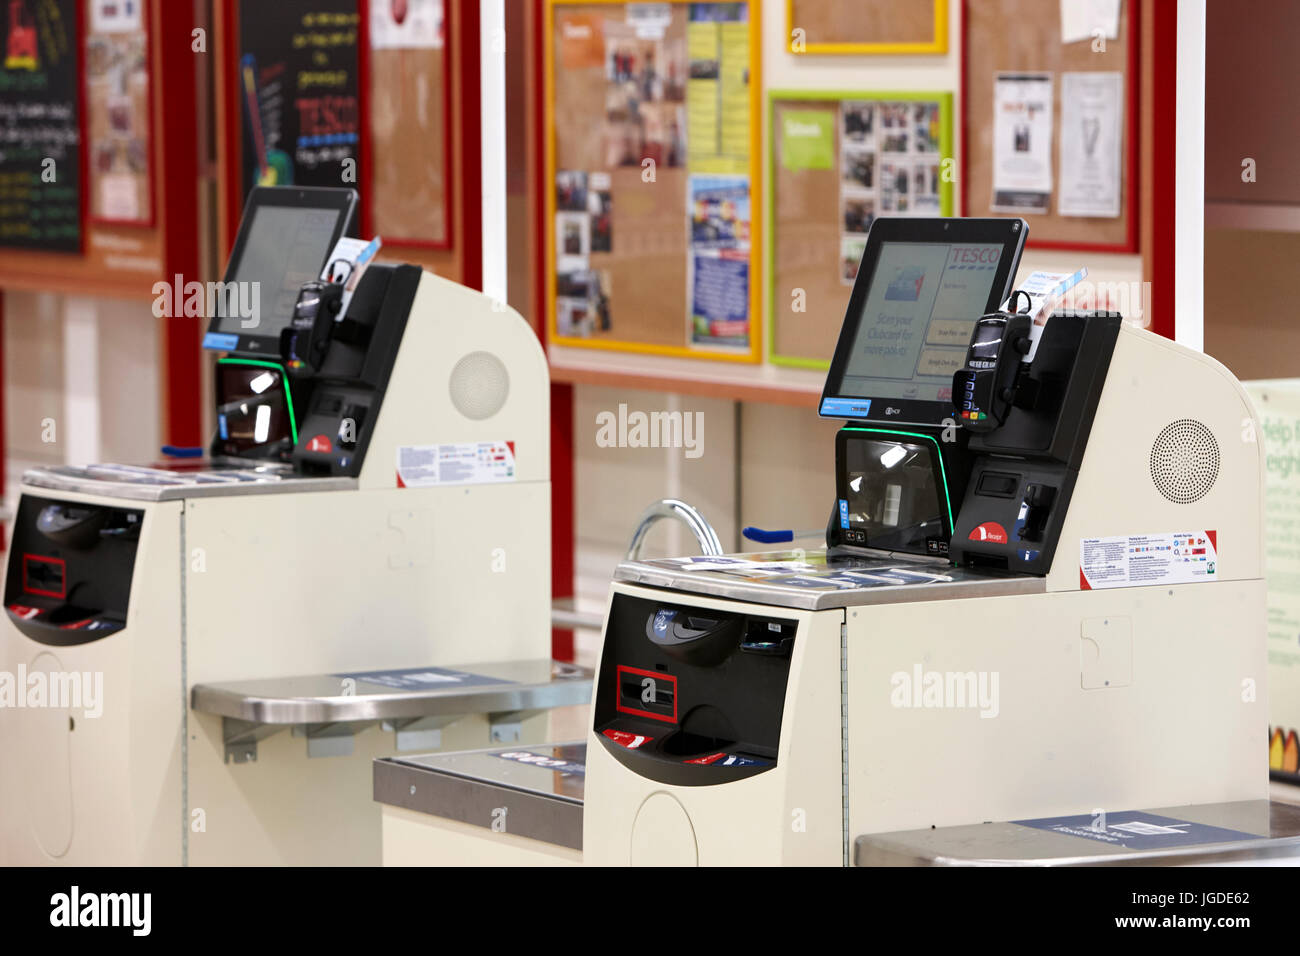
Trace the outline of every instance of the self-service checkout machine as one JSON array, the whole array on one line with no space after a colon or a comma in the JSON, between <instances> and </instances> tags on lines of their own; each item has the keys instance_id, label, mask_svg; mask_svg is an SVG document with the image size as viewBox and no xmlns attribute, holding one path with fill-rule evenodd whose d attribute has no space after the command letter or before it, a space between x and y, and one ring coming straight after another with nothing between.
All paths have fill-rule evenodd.
<instances>
[{"instance_id":1,"label":"self-service checkout machine","mask_svg":"<svg viewBox=\"0 0 1300 956\"><path fill-rule=\"evenodd\" d=\"M619 566L612 586L586 753L582 843L585 862L601 864L839 864L851 860L854 840L865 834L1193 805L1255 807L1255 834L1268 835L1260 445L1252 440L1255 413L1237 380L1217 361L1100 312L1062 312L1036 327L1026 315L990 314L1007 298L1027 228L1020 220L877 220L873 226L820 403L821 416L846 422L836 437L835 503L824 550L630 562Z\"/></svg>"},{"instance_id":2,"label":"self-service checkout machine","mask_svg":"<svg viewBox=\"0 0 1300 956\"><path fill-rule=\"evenodd\" d=\"M548 373L536 336L517 312L412 265L369 265L341 309L342 285L316 281L353 214L354 192L293 187L252 191L205 344L226 353L215 366L217 431L208 458L151 466L44 467L25 474L10 550L0 668L50 692L41 707L23 685L24 701L0 709L0 861L7 863L128 864L371 863L379 861L379 820L369 793L371 759L399 748L462 747L545 736L543 707L585 699L577 671L553 672L550 656ZM236 306L250 292L260 299L260 314Z\"/></svg>"}]
</instances>

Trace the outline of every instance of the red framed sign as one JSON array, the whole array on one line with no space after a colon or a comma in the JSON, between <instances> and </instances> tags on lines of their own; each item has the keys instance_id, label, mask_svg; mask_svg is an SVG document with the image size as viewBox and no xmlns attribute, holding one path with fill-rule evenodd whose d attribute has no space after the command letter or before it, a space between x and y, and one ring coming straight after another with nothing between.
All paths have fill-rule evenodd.
<instances>
[{"instance_id":1,"label":"red framed sign","mask_svg":"<svg viewBox=\"0 0 1300 956\"><path fill-rule=\"evenodd\" d=\"M1125 0L1116 23L1086 26L1081 35L1074 24L1061 25L1059 6L1035 0L963 0L961 55L962 143L961 210L962 216L1021 215L1030 223L1029 248L1135 253L1139 251L1139 212L1140 0ZM1118 215L1065 215L1061 214L1064 76L1122 74L1119 158ZM1048 154L1050 185L1023 209L994 202L996 84L999 78L1032 82L1042 79L1051 92L1050 150ZM1042 127L1027 121L1015 130L1015 150L1032 154L1032 143ZM1001 198L1012 195L1015 202L1025 197L998 190ZM1097 132L1090 128L1084 136L1096 142Z\"/></svg>"}]
</instances>

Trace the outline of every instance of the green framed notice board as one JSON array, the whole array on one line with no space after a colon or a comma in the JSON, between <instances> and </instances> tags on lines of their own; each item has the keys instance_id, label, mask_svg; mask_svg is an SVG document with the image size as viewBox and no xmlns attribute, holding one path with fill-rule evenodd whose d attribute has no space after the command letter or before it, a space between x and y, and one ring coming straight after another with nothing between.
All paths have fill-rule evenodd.
<instances>
[{"instance_id":1,"label":"green framed notice board","mask_svg":"<svg viewBox=\"0 0 1300 956\"><path fill-rule=\"evenodd\" d=\"M948 92L797 91L779 90L769 92L768 183L766 219L771 225L766 252L768 356L774 364L815 368L828 368L871 222L878 216L949 216L953 215L952 94Z\"/></svg>"}]
</instances>

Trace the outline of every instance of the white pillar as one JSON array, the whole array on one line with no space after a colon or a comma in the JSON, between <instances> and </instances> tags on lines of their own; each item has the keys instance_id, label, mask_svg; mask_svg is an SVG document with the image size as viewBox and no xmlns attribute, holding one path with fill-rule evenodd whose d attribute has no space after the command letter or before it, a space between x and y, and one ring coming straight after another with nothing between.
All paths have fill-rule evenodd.
<instances>
[{"instance_id":1,"label":"white pillar","mask_svg":"<svg viewBox=\"0 0 1300 956\"><path fill-rule=\"evenodd\" d=\"M1198 350L1204 349L1204 229L1206 0L1179 0L1177 11L1176 148L1175 179L1175 262L1174 277L1175 341Z\"/></svg>"},{"instance_id":2,"label":"white pillar","mask_svg":"<svg viewBox=\"0 0 1300 956\"><path fill-rule=\"evenodd\" d=\"M80 465L101 461L98 317L94 301L85 297L67 296L63 304L63 341L64 421L56 423L58 441L63 451L65 463Z\"/></svg>"},{"instance_id":3,"label":"white pillar","mask_svg":"<svg viewBox=\"0 0 1300 956\"><path fill-rule=\"evenodd\" d=\"M482 228L483 292L502 302L507 302L506 108L505 49L505 0L481 0L480 17Z\"/></svg>"}]
</instances>

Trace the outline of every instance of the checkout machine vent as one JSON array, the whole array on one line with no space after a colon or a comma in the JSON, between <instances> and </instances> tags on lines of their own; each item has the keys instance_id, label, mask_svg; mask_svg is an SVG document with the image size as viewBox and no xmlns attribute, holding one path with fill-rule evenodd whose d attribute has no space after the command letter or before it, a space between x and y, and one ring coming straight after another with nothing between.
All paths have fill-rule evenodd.
<instances>
[{"instance_id":1,"label":"checkout machine vent","mask_svg":"<svg viewBox=\"0 0 1300 956\"><path fill-rule=\"evenodd\" d=\"M450 398L455 408L467 418L477 421L489 418L497 413L504 405L509 393L509 375L506 366L496 355L485 351L476 351L467 354L458 361L451 372L449 383Z\"/></svg>"},{"instance_id":2,"label":"checkout machine vent","mask_svg":"<svg viewBox=\"0 0 1300 956\"><path fill-rule=\"evenodd\" d=\"M1162 495L1171 502L1185 504L1199 500L1213 487L1220 466L1220 451L1218 443L1210 429L1201 422L1191 419L1180 419L1164 427L1156 437L1150 452L1150 469L1153 482Z\"/></svg>"}]
</instances>

